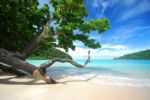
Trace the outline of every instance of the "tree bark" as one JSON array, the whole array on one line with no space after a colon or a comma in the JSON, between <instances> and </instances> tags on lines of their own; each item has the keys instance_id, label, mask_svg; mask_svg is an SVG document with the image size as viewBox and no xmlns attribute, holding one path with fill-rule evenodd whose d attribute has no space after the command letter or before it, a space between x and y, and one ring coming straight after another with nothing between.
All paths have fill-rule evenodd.
<instances>
[{"instance_id":1,"label":"tree bark","mask_svg":"<svg viewBox=\"0 0 150 100\"><path fill-rule=\"evenodd\" d=\"M41 64L40 68L38 68L35 66L26 62L25 61L25 60L32 52L35 47L43 40L50 37L48 35L49 30L48 28L49 26L48 25L55 19L50 19L52 20L49 20L45 26L43 31L34 41L29 44L22 54L16 54L14 53L1 48L0 49L0 62L5 63L3 64L8 64L6 65L13 67L10 70L14 68L14 69L18 70L16 69L22 70L34 76L43 80L47 83L53 84L57 82L47 75L46 74L46 68L50 66L56 62L66 62L70 63L75 66L81 68L86 66L89 61L90 63L90 52L88 52L88 58L85 63L84 65L79 64L74 61L69 59L59 58L55 58L50 60L46 63ZM3 68L8 66L2 66Z\"/></svg>"},{"instance_id":2,"label":"tree bark","mask_svg":"<svg viewBox=\"0 0 150 100\"><path fill-rule=\"evenodd\" d=\"M39 43L45 39L48 39L49 37L48 33L49 31L49 24L50 26L51 22L55 21L54 20L52 17L46 24L44 27L44 28L41 34L27 46L22 54L23 55L15 55L18 57L24 60L28 57L29 57L32 52Z\"/></svg>"},{"instance_id":3,"label":"tree bark","mask_svg":"<svg viewBox=\"0 0 150 100\"><path fill-rule=\"evenodd\" d=\"M76 62L70 59L62 58L54 58L45 63L41 64L40 68L38 68L35 66L26 62L25 61L18 58L13 55L15 54L11 52L4 49L0 48L0 65L2 65L2 67L0 67L1 69L5 69L3 68L10 66L8 67L12 67L13 70L18 70L16 69L22 70L38 78L44 80L46 83L53 84L57 82L54 80L46 74L46 68L47 68L56 62L66 62L70 63L75 66L81 68L86 66L89 61L90 63L90 52L88 52L88 58L85 63L84 65L79 64ZM2 64L2 63L5 64L4 67ZM9 65L7 66L6 67L5 65Z\"/></svg>"},{"instance_id":4,"label":"tree bark","mask_svg":"<svg viewBox=\"0 0 150 100\"><path fill-rule=\"evenodd\" d=\"M47 62L40 65L40 70L41 68L43 72L46 72L46 68L50 67L52 65L56 62L62 62L62 63L66 62L71 64L79 68L82 68L86 66L90 61L90 51L88 51L88 55L87 59L84 64L84 65L78 63L70 59L64 58L55 58L51 59Z\"/></svg>"},{"instance_id":5,"label":"tree bark","mask_svg":"<svg viewBox=\"0 0 150 100\"><path fill-rule=\"evenodd\" d=\"M3 72L13 74L19 76L23 76L27 75L27 74L23 72L12 67L8 65L0 63L0 68Z\"/></svg>"},{"instance_id":6,"label":"tree bark","mask_svg":"<svg viewBox=\"0 0 150 100\"><path fill-rule=\"evenodd\" d=\"M10 66L11 66L16 69L22 70L38 78L43 80L47 83L54 84L52 83L56 83L55 81L40 69L35 66L28 63L24 61L19 59L19 58L14 57L12 52L8 51L4 49L0 48L0 62L1 62Z\"/></svg>"}]
</instances>

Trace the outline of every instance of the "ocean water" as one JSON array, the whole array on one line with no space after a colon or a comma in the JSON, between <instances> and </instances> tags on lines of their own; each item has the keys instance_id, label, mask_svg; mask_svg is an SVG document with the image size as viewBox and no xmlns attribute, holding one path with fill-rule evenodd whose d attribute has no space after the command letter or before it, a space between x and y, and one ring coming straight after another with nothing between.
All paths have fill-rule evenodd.
<instances>
[{"instance_id":1,"label":"ocean water","mask_svg":"<svg viewBox=\"0 0 150 100\"><path fill-rule=\"evenodd\" d=\"M124 86L133 86L137 87L150 86L150 60L108 60L96 59L92 59L90 63L84 68L77 68L67 63L60 63L58 62L53 65L47 69L47 73L55 79L57 80L58 79L66 77L72 77L73 81L86 81L95 82L101 84L119 85ZM48 60L29 60L26 62L28 62L37 66L40 66L40 64L45 62ZM75 61L81 64L84 64L85 60L81 59L76 59Z\"/></svg>"}]
</instances>

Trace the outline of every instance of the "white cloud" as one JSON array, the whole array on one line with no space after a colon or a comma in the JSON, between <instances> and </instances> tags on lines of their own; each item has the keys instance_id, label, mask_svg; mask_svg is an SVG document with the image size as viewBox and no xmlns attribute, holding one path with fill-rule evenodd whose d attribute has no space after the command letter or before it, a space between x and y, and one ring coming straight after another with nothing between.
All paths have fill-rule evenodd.
<instances>
[{"instance_id":1,"label":"white cloud","mask_svg":"<svg viewBox=\"0 0 150 100\"><path fill-rule=\"evenodd\" d=\"M84 47L84 46L83 42L76 40L76 42L75 40L73 44L78 47Z\"/></svg>"},{"instance_id":2,"label":"white cloud","mask_svg":"<svg viewBox=\"0 0 150 100\"><path fill-rule=\"evenodd\" d=\"M99 40L101 39L101 35L97 35L93 36L91 34L90 38L92 39Z\"/></svg>"},{"instance_id":3,"label":"white cloud","mask_svg":"<svg viewBox=\"0 0 150 100\"><path fill-rule=\"evenodd\" d=\"M131 49L123 45L114 45L106 44L101 46L103 47L99 49L93 49L78 47L76 47L75 51L69 50L68 54L69 54L75 59L86 59L87 57L88 52L90 49L91 55L91 59L110 59L121 56L125 54L131 53L136 51L138 50ZM65 51L63 49L59 49L61 50Z\"/></svg>"},{"instance_id":4,"label":"white cloud","mask_svg":"<svg viewBox=\"0 0 150 100\"><path fill-rule=\"evenodd\" d=\"M107 36L107 40L109 41L113 41L115 43L120 43L130 38L135 37L139 37L145 34L143 33L139 33L139 31L148 30L150 30L150 26L140 26L128 25L124 25L126 26L121 26L114 30L112 30L112 33L110 37L109 35L109 39Z\"/></svg>"},{"instance_id":5,"label":"white cloud","mask_svg":"<svg viewBox=\"0 0 150 100\"><path fill-rule=\"evenodd\" d=\"M122 13L120 17L120 21L125 21L125 20L133 18L139 15L148 11L150 11L150 1L146 0L143 0L136 5L136 6L129 9L127 9L124 11Z\"/></svg>"},{"instance_id":6,"label":"white cloud","mask_svg":"<svg viewBox=\"0 0 150 100\"><path fill-rule=\"evenodd\" d=\"M97 13L98 15L96 16L104 16L104 14L108 7L112 7L120 1L121 0L88 0L88 6L91 7L89 6L96 8L96 11L97 9L99 13Z\"/></svg>"},{"instance_id":7,"label":"white cloud","mask_svg":"<svg viewBox=\"0 0 150 100\"><path fill-rule=\"evenodd\" d=\"M122 3L126 6L130 6L136 2L138 0L124 0Z\"/></svg>"},{"instance_id":8,"label":"white cloud","mask_svg":"<svg viewBox=\"0 0 150 100\"><path fill-rule=\"evenodd\" d=\"M109 5L109 2L102 2L102 8L103 8L101 12L101 13L103 16L105 11Z\"/></svg>"},{"instance_id":9,"label":"white cloud","mask_svg":"<svg viewBox=\"0 0 150 100\"><path fill-rule=\"evenodd\" d=\"M106 49L118 49L116 50L121 49L128 49L126 46L122 45L114 45L106 44L101 46L103 47L101 48Z\"/></svg>"},{"instance_id":10,"label":"white cloud","mask_svg":"<svg viewBox=\"0 0 150 100\"><path fill-rule=\"evenodd\" d=\"M126 9L122 9L121 13L120 13L120 17L118 21L125 21L125 20L133 18L139 15L148 11L150 11L150 1L148 0L139 0L141 1L137 0L88 0L88 4L89 2L88 6L91 7L89 6L96 8L95 10L96 10L100 13L96 13L99 15L97 15L98 17L101 16L105 16L104 14L107 9L108 8L112 8L110 7L117 8L116 11L118 14L119 12L117 12L119 8L120 6L124 6L122 7ZM117 7L118 5L118 9Z\"/></svg>"},{"instance_id":11,"label":"white cloud","mask_svg":"<svg viewBox=\"0 0 150 100\"><path fill-rule=\"evenodd\" d=\"M99 5L98 0L90 0L91 5L94 7L99 7Z\"/></svg>"}]
</instances>

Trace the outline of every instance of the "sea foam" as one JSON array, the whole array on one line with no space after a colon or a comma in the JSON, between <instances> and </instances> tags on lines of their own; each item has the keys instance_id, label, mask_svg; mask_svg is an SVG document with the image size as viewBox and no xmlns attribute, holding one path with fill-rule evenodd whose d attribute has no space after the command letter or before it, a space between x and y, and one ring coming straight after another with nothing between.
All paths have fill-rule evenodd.
<instances>
[{"instance_id":1,"label":"sea foam","mask_svg":"<svg viewBox=\"0 0 150 100\"><path fill-rule=\"evenodd\" d=\"M71 77L75 80L87 81L92 82L93 82L105 85L112 85L125 86L140 87L150 86L150 79L138 79L123 77L106 76L99 75L89 74L90 75L86 74L88 75L76 75Z\"/></svg>"}]
</instances>

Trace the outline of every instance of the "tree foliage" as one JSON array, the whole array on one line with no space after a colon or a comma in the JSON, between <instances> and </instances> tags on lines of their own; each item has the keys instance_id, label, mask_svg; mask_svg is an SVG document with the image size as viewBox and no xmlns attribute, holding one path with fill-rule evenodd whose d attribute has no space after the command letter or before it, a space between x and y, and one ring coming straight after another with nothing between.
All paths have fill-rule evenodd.
<instances>
[{"instance_id":1,"label":"tree foliage","mask_svg":"<svg viewBox=\"0 0 150 100\"><path fill-rule=\"evenodd\" d=\"M63 58L72 59L72 57L68 54L59 50L58 49L45 47L46 48L37 49L32 53L34 54L30 54L32 55L28 58L31 59L46 59L59 58Z\"/></svg>"},{"instance_id":2,"label":"tree foliage","mask_svg":"<svg viewBox=\"0 0 150 100\"><path fill-rule=\"evenodd\" d=\"M117 58L115 59L150 59L150 50L146 50L142 51L129 54L127 54Z\"/></svg>"},{"instance_id":3,"label":"tree foliage","mask_svg":"<svg viewBox=\"0 0 150 100\"><path fill-rule=\"evenodd\" d=\"M32 40L40 34L43 28L43 27L50 17L49 9L48 5L44 5L42 8L38 8L38 4L39 4L37 0L1 0L0 3L0 47L13 51L20 51Z\"/></svg>"},{"instance_id":4,"label":"tree foliage","mask_svg":"<svg viewBox=\"0 0 150 100\"><path fill-rule=\"evenodd\" d=\"M48 36L49 34L50 38L45 40L41 43L43 47L46 46L52 48L50 47L55 47L64 48L67 52L70 47L73 50L75 50L75 45L72 43L76 40L82 41L85 45L86 46L92 48L96 48L100 47L100 43L95 40L90 38L89 36L92 30L93 31L98 31L99 34L105 32L108 28L109 30L109 21L106 19L95 19L88 21L84 20L88 15L86 8L84 4L84 0L50 0L50 5L52 9L53 7L53 12L46 3L43 7L39 8L38 6L39 4L38 0L1 0L0 3L0 47L9 50L18 52L22 51L29 42L30 42L40 34L48 21L51 20L52 22L47 28L49 29Z\"/></svg>"}]
</instances>

